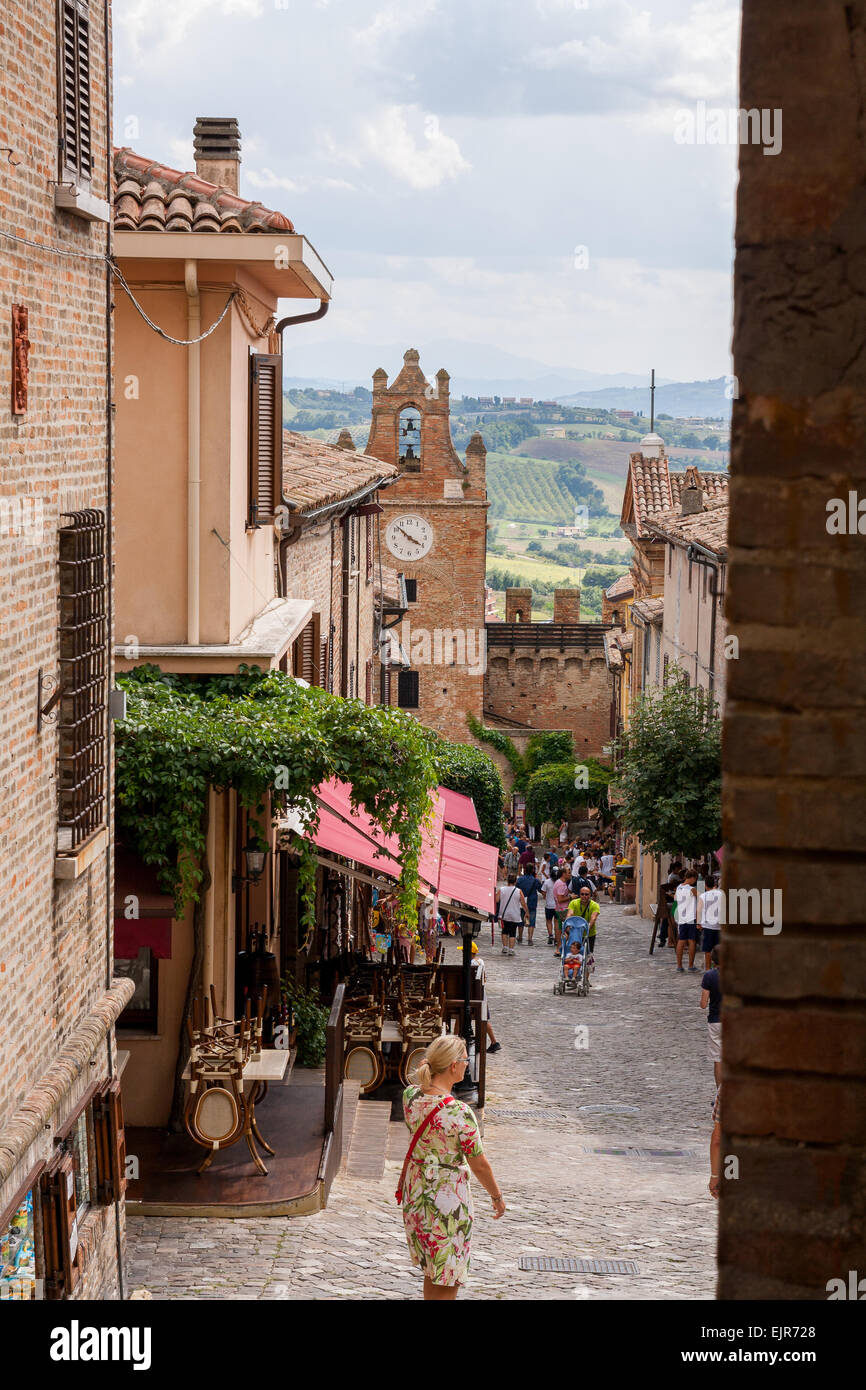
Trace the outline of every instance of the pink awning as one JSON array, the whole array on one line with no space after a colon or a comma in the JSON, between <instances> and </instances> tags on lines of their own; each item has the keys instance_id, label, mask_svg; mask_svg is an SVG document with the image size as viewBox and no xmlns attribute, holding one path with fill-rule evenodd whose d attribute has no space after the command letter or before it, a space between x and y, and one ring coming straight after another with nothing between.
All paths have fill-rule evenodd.
<instances>
[{"instance_id":1,"label":"pink awning","mask_svg":"<svg viewBox=\"0 0 866 1390\"><path fill-rule=\"evenodd\" d=\"M471 799L441 788L431 797L431 821L425 830L419 864L419 875L424 889L429 888L484 914L494 912L498 853L495 847L443 828L448 815L446 797L454 796L474 810ZM323 850L353 860L396 881L402 873L399 842L395 835L386 835L379 824L362 808L352 807L350 784L333 779L317 787L316 795L319 805L319 826L314 837L316 845ZM464 804L457 807L464 821L469 818Z\"/></svg>"},{"instance_id":2,"label":"pink awning","mask_svg":"<svg viewBox=\"0 0 866 1390\"><path fill-rule=\"evenodd\" d=\"M444 787L439 787L439 793L444 802L445 808L444 820L446 824L480 835L481 829L474 802L471 797Z\"/></svg>"},{"instance_id":3,"label":"pink awning","mask_svg":"<svg viewBox=\"0 0 866 1390\"><path fill-rule=\"evenodd\" d=\"M439 892L459 903L463 903L486 915L494 913L498 854L497 848L446 829L443 834L442 853L439 881Z\"/></svg>"}]
</instances>

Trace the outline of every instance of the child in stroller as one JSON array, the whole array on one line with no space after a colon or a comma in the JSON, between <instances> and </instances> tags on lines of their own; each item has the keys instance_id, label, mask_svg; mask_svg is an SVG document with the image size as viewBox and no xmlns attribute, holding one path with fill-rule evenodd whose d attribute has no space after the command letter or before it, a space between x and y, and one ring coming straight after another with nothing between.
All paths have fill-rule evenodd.
<instances>
[{"instance_id":1,"label":"child in stroller","mask_svg":"<svg viewBox=\"0 0 866 1390\"><path fill-rule=\"evenodd\" d=\"M554 993L560 995L568 990L587 996L590 986L590 965L591 955L589 949L587 921L578 914L567 918L563 926L558 978L554 985Z\"/></svg>"}]
</instances>

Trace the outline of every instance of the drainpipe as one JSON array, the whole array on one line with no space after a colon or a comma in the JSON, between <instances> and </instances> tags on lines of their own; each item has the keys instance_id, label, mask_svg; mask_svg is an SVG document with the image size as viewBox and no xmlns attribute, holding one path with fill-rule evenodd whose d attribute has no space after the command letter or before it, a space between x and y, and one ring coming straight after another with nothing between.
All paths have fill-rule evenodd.
<instances>
[{"instance_id":1,"label":"drainpipe","mask_svg":"<svg viewBox=\"0 0 866 1390\"><path fill-rule=\"evenodd\" d=\"M716 627L718 600L721 596L719 590L720 563L715 554L693 541L687 548L687 557L690 563L694 563L711 571L711 576L708 588L712 599L711 612L710 645L708 668L709 694L713 697L715 680L715 655ZM696 653L696 660L699 660L699 653Z\"/></svg>"},{"instance_id":2,"label":"drainpipe","mask_svg":"<svg viewBox=\"0 0 866 1390\"><path fill-rule=\"evenodd\" d=\"M187 643L198 646L200 638L200 503L201 481L200 378L200 343L192 342L188 349L188 504L187 527ZM197 262L188 258L185 262L184 280L187 299L187 337L192 340L197 339L201 332L201 308L197 277Z\"/></svg>"}]
</instances>

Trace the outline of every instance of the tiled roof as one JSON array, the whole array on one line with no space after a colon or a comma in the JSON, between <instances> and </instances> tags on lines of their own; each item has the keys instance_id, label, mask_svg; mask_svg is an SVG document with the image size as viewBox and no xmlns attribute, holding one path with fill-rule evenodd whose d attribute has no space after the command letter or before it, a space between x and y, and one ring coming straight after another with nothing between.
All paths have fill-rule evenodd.
<instances>
[{"instance_id":1,"label":"tiled roof","mask_svg":"<svg viewBox=\"0 0 866 1390\"><path fill-rule=\"evenodd\" d=\"M284 214L266 209L261 203L248 201L226 189L202 179L195 173L178 171L136 154L131 149L121 148L114 152L115 199L113 217L115 230L145 231L238 233L243 232L294 232L293 224Z\"/></svg>"},{"instance_id":2,"label":"tiled roof","mask_svg":"<svg viewBox=\"0 0 866 1390\"><path fill-rule=\"evenodd\" d=\"M728 473L708 471L700 471L695 468L690 470L707 498L728 497ZM671 495L671 505L676 507L680 504L682 488L686 485L686 473L670 472Z\"/></svg>"},{"instance_id":3,"label":"tiled roof","mask_svg":"<svg viewBox=\"0 0 866 1390\"><path fill-rule=\"evenodd\" d=\"M634 593L634 582L631 574L625 574L616 580L609 588L604 591L605 597L611 600L625 597Z\"/></svg>"},{"instance_id":4,"label":"tiled roof","mask_svg":"<svg viewBox=\"0 0 866 1390\"><path fill-rule=\"evenodd\" d=\"M370 485L399 475L398 469L382 460L288 430L283 430L283 488L286 496L297 504L298 511L302 514L340 501Z\"/></svg>"},{"instance_id":5,"label":"tiled roof","mask_svg":"<svg viewBox=\"0 0 866 1390\"><path fill-rule=\"evenodd\" d=\"M633 647L633 632L627 632L618 637L617 641L620 648L623 652L630 652Z\"/></svg>"},{"instance_id":6,"label":"tiled roof","mask_svg":"<svg viewBox=\"0 0 866 1390\"><path fill-rule=\"evenodd\" d=\"M661 623L664 607L664 599L660 597L651 597L635 601L632 606L631 612L648 623L652 624Z\"/></svg>"},{"instance_id":7,"label":"tiled roof","mask_svg":"<svg viewBox=\"0 0 866 1390\"><path fill-rule=\"evenodd\" d=\"M705 498L702 511L682 517L679 506L645 517L645 529L684 545L694 542L712 551L723 560L727 555L728 507L727 488L722 494Z\"/></svg>"},{"instance_id":8,"label":"tiled roof","mask_svg":"<svg viewBox=\"0 0 866 1390\"><path fill-rule=\"evenodd\" d=\"M622 652L617 641L621 629L614 629L605 632L603 640L607 667L613 672L622 670L623 666Z\"/></svg>"},{"instance_id":9,"label":"tiled roof","mask_svg":"<svg viewBox=\"0 0 866 1390\"><path fill-rule=\"evenodd\" d=\"M623 503L623 531L632 539L643 535L645 522L648 515L679 506L682 488L686 485L686 472L670 472L667 457L649 458L635 452L629 458L629 471ZM728 477L726 473L699 470L690 466L691 480L696 480L708 497L727 496ZM634 515L633 521L625 520L625 513L630 491Z\"/></svg>"}]
</instances>

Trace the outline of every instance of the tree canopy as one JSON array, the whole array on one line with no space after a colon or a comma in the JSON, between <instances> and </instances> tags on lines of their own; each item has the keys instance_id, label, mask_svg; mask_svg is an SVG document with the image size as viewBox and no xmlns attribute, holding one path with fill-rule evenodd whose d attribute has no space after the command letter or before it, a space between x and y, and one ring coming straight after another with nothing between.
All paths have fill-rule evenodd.
<instances>
[{"instance_id":1,"label":"tree canopy","mask_svg":"<svg viewBox=\"0 0 866 1390\"><path fill-rule=\"evenodd\" d=\"M686 675L675 667L670 670L666 686L639 697L632 709L629 730L617 741L618 763L615 782L622 798L617 814L625 827L640 838L643 848L652 853L680 853L697 858L721 843L721 722L717 705L701 687L690 688Z\"/></svg>"}]
</instances>

